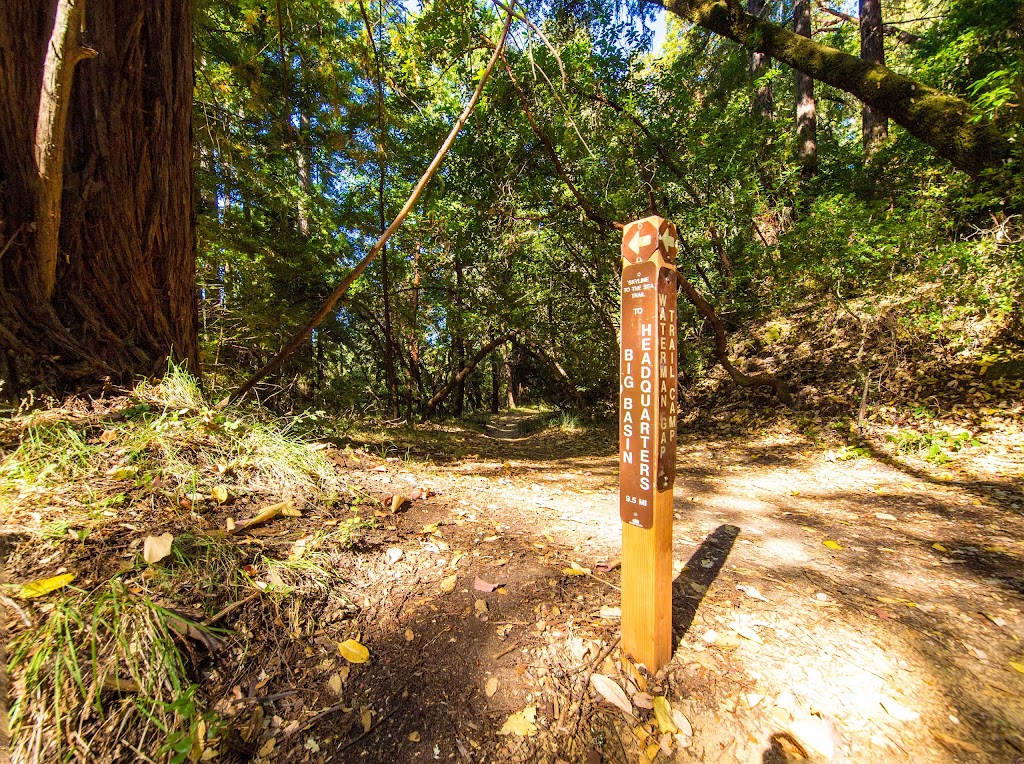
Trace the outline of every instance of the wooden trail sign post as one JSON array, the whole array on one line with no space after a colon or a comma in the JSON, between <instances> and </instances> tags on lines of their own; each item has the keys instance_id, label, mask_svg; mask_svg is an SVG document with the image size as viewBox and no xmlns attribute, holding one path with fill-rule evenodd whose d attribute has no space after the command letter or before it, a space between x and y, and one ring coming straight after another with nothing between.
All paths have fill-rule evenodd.
<instances>
[{"instance_id":1,"label":"wooden trail sign post","mask_svg":"<svg viewBox=\"0 0 1024 764\"><path fill-rule=\"evenodd\" d=\"M620 446L620 515L622 522L621 614L622 646L625 652L654 673L670 659L672 651L672 528L678 409L677 391L676 260L676 225L659 217L649 217L629 224L624 228L622 248L619 436Z\"/></svg>"}]
</instances>

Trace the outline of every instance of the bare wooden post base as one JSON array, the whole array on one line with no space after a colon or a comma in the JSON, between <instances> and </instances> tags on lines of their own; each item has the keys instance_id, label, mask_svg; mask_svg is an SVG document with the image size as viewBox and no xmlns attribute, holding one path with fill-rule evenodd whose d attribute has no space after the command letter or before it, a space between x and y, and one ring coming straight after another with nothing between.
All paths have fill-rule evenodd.
<instances>
[{"instance_id":1,"label":"bare wooden post base","mask_svg":"<svg viewBox=\"0 0 1024 764\"><path fill-rule=\"evenodd\" d=\"M672 530L677 418L676 253L675 225L658 217L648 217L625 226L622 247L622 330L620 360L620 517L622 521L622 588L621 611L622 647L635 660L655 673L672 657Z\"/></svg>"},{"instance_id":2,"label":"bare wooden post base","mask_svg":"<svg viewBox=\"0 0 1024 764\"><path fill-rule=\"evenodd\" d=\"M654 526L650 530L624 523L622 527L621 598L621 629L623 650L637 662L642 663L652 672L657 671L672 657L672 506L673 490L656 492L654 503Z\"/></svg>"}]
</instances>

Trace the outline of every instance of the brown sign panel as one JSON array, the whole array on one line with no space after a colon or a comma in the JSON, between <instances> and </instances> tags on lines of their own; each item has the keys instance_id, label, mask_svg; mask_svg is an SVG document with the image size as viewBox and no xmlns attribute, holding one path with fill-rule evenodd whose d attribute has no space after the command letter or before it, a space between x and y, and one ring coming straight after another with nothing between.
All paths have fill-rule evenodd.
<instances>
[{"instance_id":1,"label":"brown sign panel","mask_svg":"<svg viewBox=\"0 0 1024 764\"><path fill-rule=\"evenodd\" d=\"M675 479L677 402L677 347L676 320L675 225L656 217L633 222L625 228L623 237L622 306L620 368L620 516L623 522L646 528L653 527L654 492L671 490Z\"/></svg>"}]
</instances>

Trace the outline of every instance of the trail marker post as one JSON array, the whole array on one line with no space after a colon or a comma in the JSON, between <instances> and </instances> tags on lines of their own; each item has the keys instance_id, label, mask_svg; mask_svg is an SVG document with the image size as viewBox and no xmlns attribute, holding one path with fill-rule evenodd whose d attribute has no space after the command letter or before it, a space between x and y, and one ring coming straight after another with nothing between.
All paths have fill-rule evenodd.
<instances>
[{"instance_id":1,"label":"trail marker post","mask_svg":"<svg viewBox=\"0 0 1024 764\"><path fill-rule=\"evenodd\" d=\"M677 392L676 255L676 225L655 216L629 223L624 229L622 247L619 433L620 451L620 516L622 521L621 606L622 648L634 659L655 673L672 655L672 530L678 408Z\"/></svg>"}]
</instances>

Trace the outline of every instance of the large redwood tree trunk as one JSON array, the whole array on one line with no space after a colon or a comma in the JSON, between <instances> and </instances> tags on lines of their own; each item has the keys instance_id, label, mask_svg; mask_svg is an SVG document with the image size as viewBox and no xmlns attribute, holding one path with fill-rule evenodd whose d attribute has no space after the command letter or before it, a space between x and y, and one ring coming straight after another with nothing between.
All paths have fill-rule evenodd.
<instances>
[{"instance_id":1,"label":"large redwood tree trunk","mask_svg":"<svg viewBox=\"0 0 1024 764\"><path fill-rule=\"evenodd\" d=\"M82 41L99 54L78 64L74 72L64 141L63 186L55 284L49 300L35 286L39 268L33 203L38 191L34 140L47 44L54 24L56 0L3 0L0 4L0 251L6 250L0 260L0 376L5 384L0 395L14 397L28 387L40 385L61 392L89 386L107 377L115 383L129 383L137 376L159 375L170 357L198 372L198 320L195 287L195 249L191 142L193 73L191 0L87 0Z\"/></svg>"}]
</instances>

